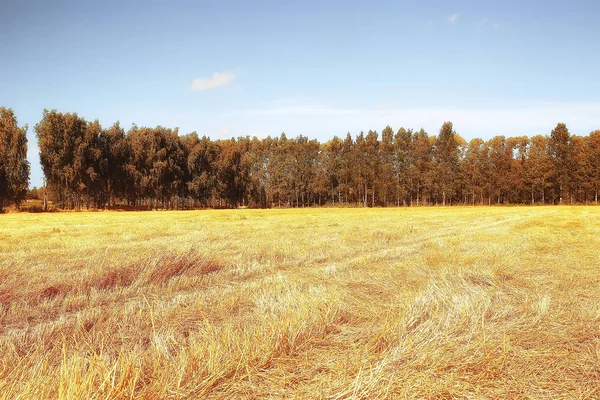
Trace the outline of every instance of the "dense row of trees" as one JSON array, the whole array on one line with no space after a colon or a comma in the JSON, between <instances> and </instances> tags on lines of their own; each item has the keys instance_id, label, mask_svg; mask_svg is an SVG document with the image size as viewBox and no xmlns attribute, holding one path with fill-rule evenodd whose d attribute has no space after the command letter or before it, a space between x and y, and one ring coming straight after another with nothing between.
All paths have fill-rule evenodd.
<instances>
[{"instance_id":1,"label":"dense row of trees","mask_svg":"<svg viewBox=\"0 0 600 400\"><path fill-rule=\"evenodd\" d=\"M62 208L111 206L117 204L157 208L191 208L213 206L307 206L329 204L350 204L372 206L435 204L580 203L597 201L600 188L600 130L585 137L571 135L564 124L558 124L549 136L511 137L498 136L486 141L474 139L467 143L453 129L452 122L444 123L437 136L429 136L424 130L414 131L401 128L397 131L388 126L379 134L375 131L342 138L335 137L323 144L302 136L289 140L283 133L280 137L262 139L243 137L237 139L213 141L196 133L180 136L177 129L131 127L127 132L117 123L104 130L97 121L88 122L77 115L46 110L35 128L39 143L41 164L51 193Z\"/></svg>"},{"instance_id":2,"label":"dense row of trees","mask_svg":"<svg viewBox=\"0 0 600 400\"><path fill-rule=\"evenodd\" d=\"M19 205L25 198L29 182L29 164L27 160L27 137L26 139L27 126L23 127L18 127L18 122L12 110L0 106L0 212L7 206L11 204Z\"/></svg>"},{"instance_id":3,"label":"dense row of trees","mask_svg":"<svg viewBox=\"0 0 600 400\"><path fill-rule=\"evenodd\" d=\"M452 122L444 123L437 136L430 136L423 129L416 131L400 128L397 132L388 126L380 133L373 131L343 138L336 137L323 144L302 136L291 139L282 134L278 137L262 139L243 137L236 139L214 141L196 134L179 135L178 131L161 127L151 128L132 126L127 132L117 123L105 129L97 121L89 122L75 114L44 110L42 119L35 127L40 149L40 160L46 182L45 192L60 208L85 208L119 206L171 209L180 208L253 206L258 207L284 206L343 205L379 206L402 205L580 203L597 202L600 189L600 130L583 137L570 134L565 124L558 124L549 136L511 137L497 136L489 140L473 139L468 143L453 130ZM0 208L9 202L18 203L24 199L28 182L29 166L26 160L26 128L19 128L11 110L0 108Z\"/></svg>"}]
</instances>

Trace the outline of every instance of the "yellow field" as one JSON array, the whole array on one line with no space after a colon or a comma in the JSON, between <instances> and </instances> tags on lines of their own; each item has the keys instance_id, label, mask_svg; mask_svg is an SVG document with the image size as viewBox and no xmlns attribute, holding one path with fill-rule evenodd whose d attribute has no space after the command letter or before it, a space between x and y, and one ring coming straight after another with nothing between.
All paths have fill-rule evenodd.
<instances>
[{"instance_id":1,"label":"yellow field","mask_svg":"<svg viewBox=\"0 0 600 400\"><path fill-rule=\"evenodd\" d=\"M600 207L532 207L442 208L193 211L189 212L9 214L0 217L0 399L210 398L320 398L343 399L374 398L600 398Z\"/></svg>"}]
</instances>

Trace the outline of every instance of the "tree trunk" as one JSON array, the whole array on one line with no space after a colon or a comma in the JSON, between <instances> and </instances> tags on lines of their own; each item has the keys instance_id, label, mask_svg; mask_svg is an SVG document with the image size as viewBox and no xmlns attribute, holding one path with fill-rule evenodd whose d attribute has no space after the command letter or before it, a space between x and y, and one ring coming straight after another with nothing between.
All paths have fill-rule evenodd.
<instances>
[{"instance_id":1,"label":"tree trunk","mask_svg":"<svg viewBox=\"0 0 600 400\"><path fill-rule=\"evenodd\" d=\"M374 205L375 195L375 187L373 184L372 195L372 207L376 206Z\"/></svg>"},{"instance_id":2,"label":"tree trunk","mask_svg":"<svg viewBox=\"0 0 600 400\"><path fill-rule=\"evenodd\" d=\"M545 189L543 189L542 192L542 204L545 204Z\"/></svg>"},{"instance_id":3,"label":"tree trunk","mask_svg":"<svg viewBox=\"0 0 600 400\"><path fill-rule=\"evenodd\" d=\"M562 185L559 185L559 204L562 204L563 198L563 189Z\"/></svg>"}]
</instances>

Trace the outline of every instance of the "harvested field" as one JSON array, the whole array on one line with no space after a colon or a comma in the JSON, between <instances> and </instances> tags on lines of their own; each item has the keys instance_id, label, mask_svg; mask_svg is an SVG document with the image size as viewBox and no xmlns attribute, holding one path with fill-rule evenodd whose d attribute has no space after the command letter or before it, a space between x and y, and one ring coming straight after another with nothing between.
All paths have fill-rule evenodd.
<instances>
[{"instance_id":1,"label":"harvested field","mask_svg":"<svg viewBox=\"0 0 600 400\"><path fill-rule=\"evenodd\" d=\"M453 207L382 209L323 209L150 212L97 212L0 215L0 399L21 399L290 398L365 399L378 398L600 398L600 207L547 207Z\"/></svg>"}]
</instances>

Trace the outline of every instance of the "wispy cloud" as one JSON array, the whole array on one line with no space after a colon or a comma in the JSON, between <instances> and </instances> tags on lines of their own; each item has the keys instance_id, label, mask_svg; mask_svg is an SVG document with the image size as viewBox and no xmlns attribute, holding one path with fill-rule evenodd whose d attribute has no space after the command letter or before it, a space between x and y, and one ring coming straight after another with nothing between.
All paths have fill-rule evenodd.
<instances>
[{"instance_id":1,"label":"wispy cloud","mask_svg":"<svg viewBox=\"0 0 600 400\"><path fill-rule=\"evenodd\" d=\"M488 24L489 20L486 18L477 22L476 25L478 28L482 28L486 26Z\"/></svg>"},{"instance_id":2,"label":"wispy cloud","mask_svg":"<svg viewBox=\"0 0 600 400\"><path fill-rule=\"evenodd\" d=\"M251 110L245 111L243 114L253 116L288 116L292 115L305 116L330 115L349 115L357 113L360 110L337 108L326 107L311 105L296 105L298 106L280 107Z\"/></svg>"},{"instance_id":3,"label":"wispy cloud","mask_svg":"<svg viewBox=\"0 0 600 400\"><path fill-rule=\"evenodd\" d=\"M454 24L458 22L459 18L459 14L457 13L450 15L447 20L448 20L449 23Z\"/></svg>"},{"instance_id":4,"label":"wispy cloud","mask_svg":"<svg viewBox=\"0 0 600 400\"><path fill-rule=\"evenodd\" d=\"M233 128L230 126L221 126L218 131L219 136L224 137L228 136L229 135L233 132Z\"/></svg>"},{"instance_id":5,"label":"wispy cloud","mask_svg":"<svg viewBox=\"0 0 600 400\"><path fill-rule=\"evenodd\" d=\"M199 78L193 80L190 89L193 91L200 91L204 90L213 89L220 86L226 85L232 81L235 77L234 73L228 72L214 72L211 78L205 79L197 79Z\"/></svg>"},{"instance_id":6,"label":"wispy cloud","mask_svg":"<svg viewBox=\"0 0 600 400\"><path fill-rule=\"evenodd\" d=\"M229 113L224 117L230 118L235 115L240 119L245 119L254 131L278 134L281 130L304 133L313 133L325 140L334 133L351 131L355 133L361 130L380 129L389 124L396 129L401 126L417 129L424 127L430 134L435 135L444 121L453 121L458 132L468 139L475 137L490 138L495 135L504 135L508 136L546 134L559 122L565 122L573 134L588 134L591 130L600 128L600 103L560 103L534 102L505 107L398 107L391 104L380 104L372 108L339 108L314 105L246 110Z\"/></svg>"}]
</instances>

